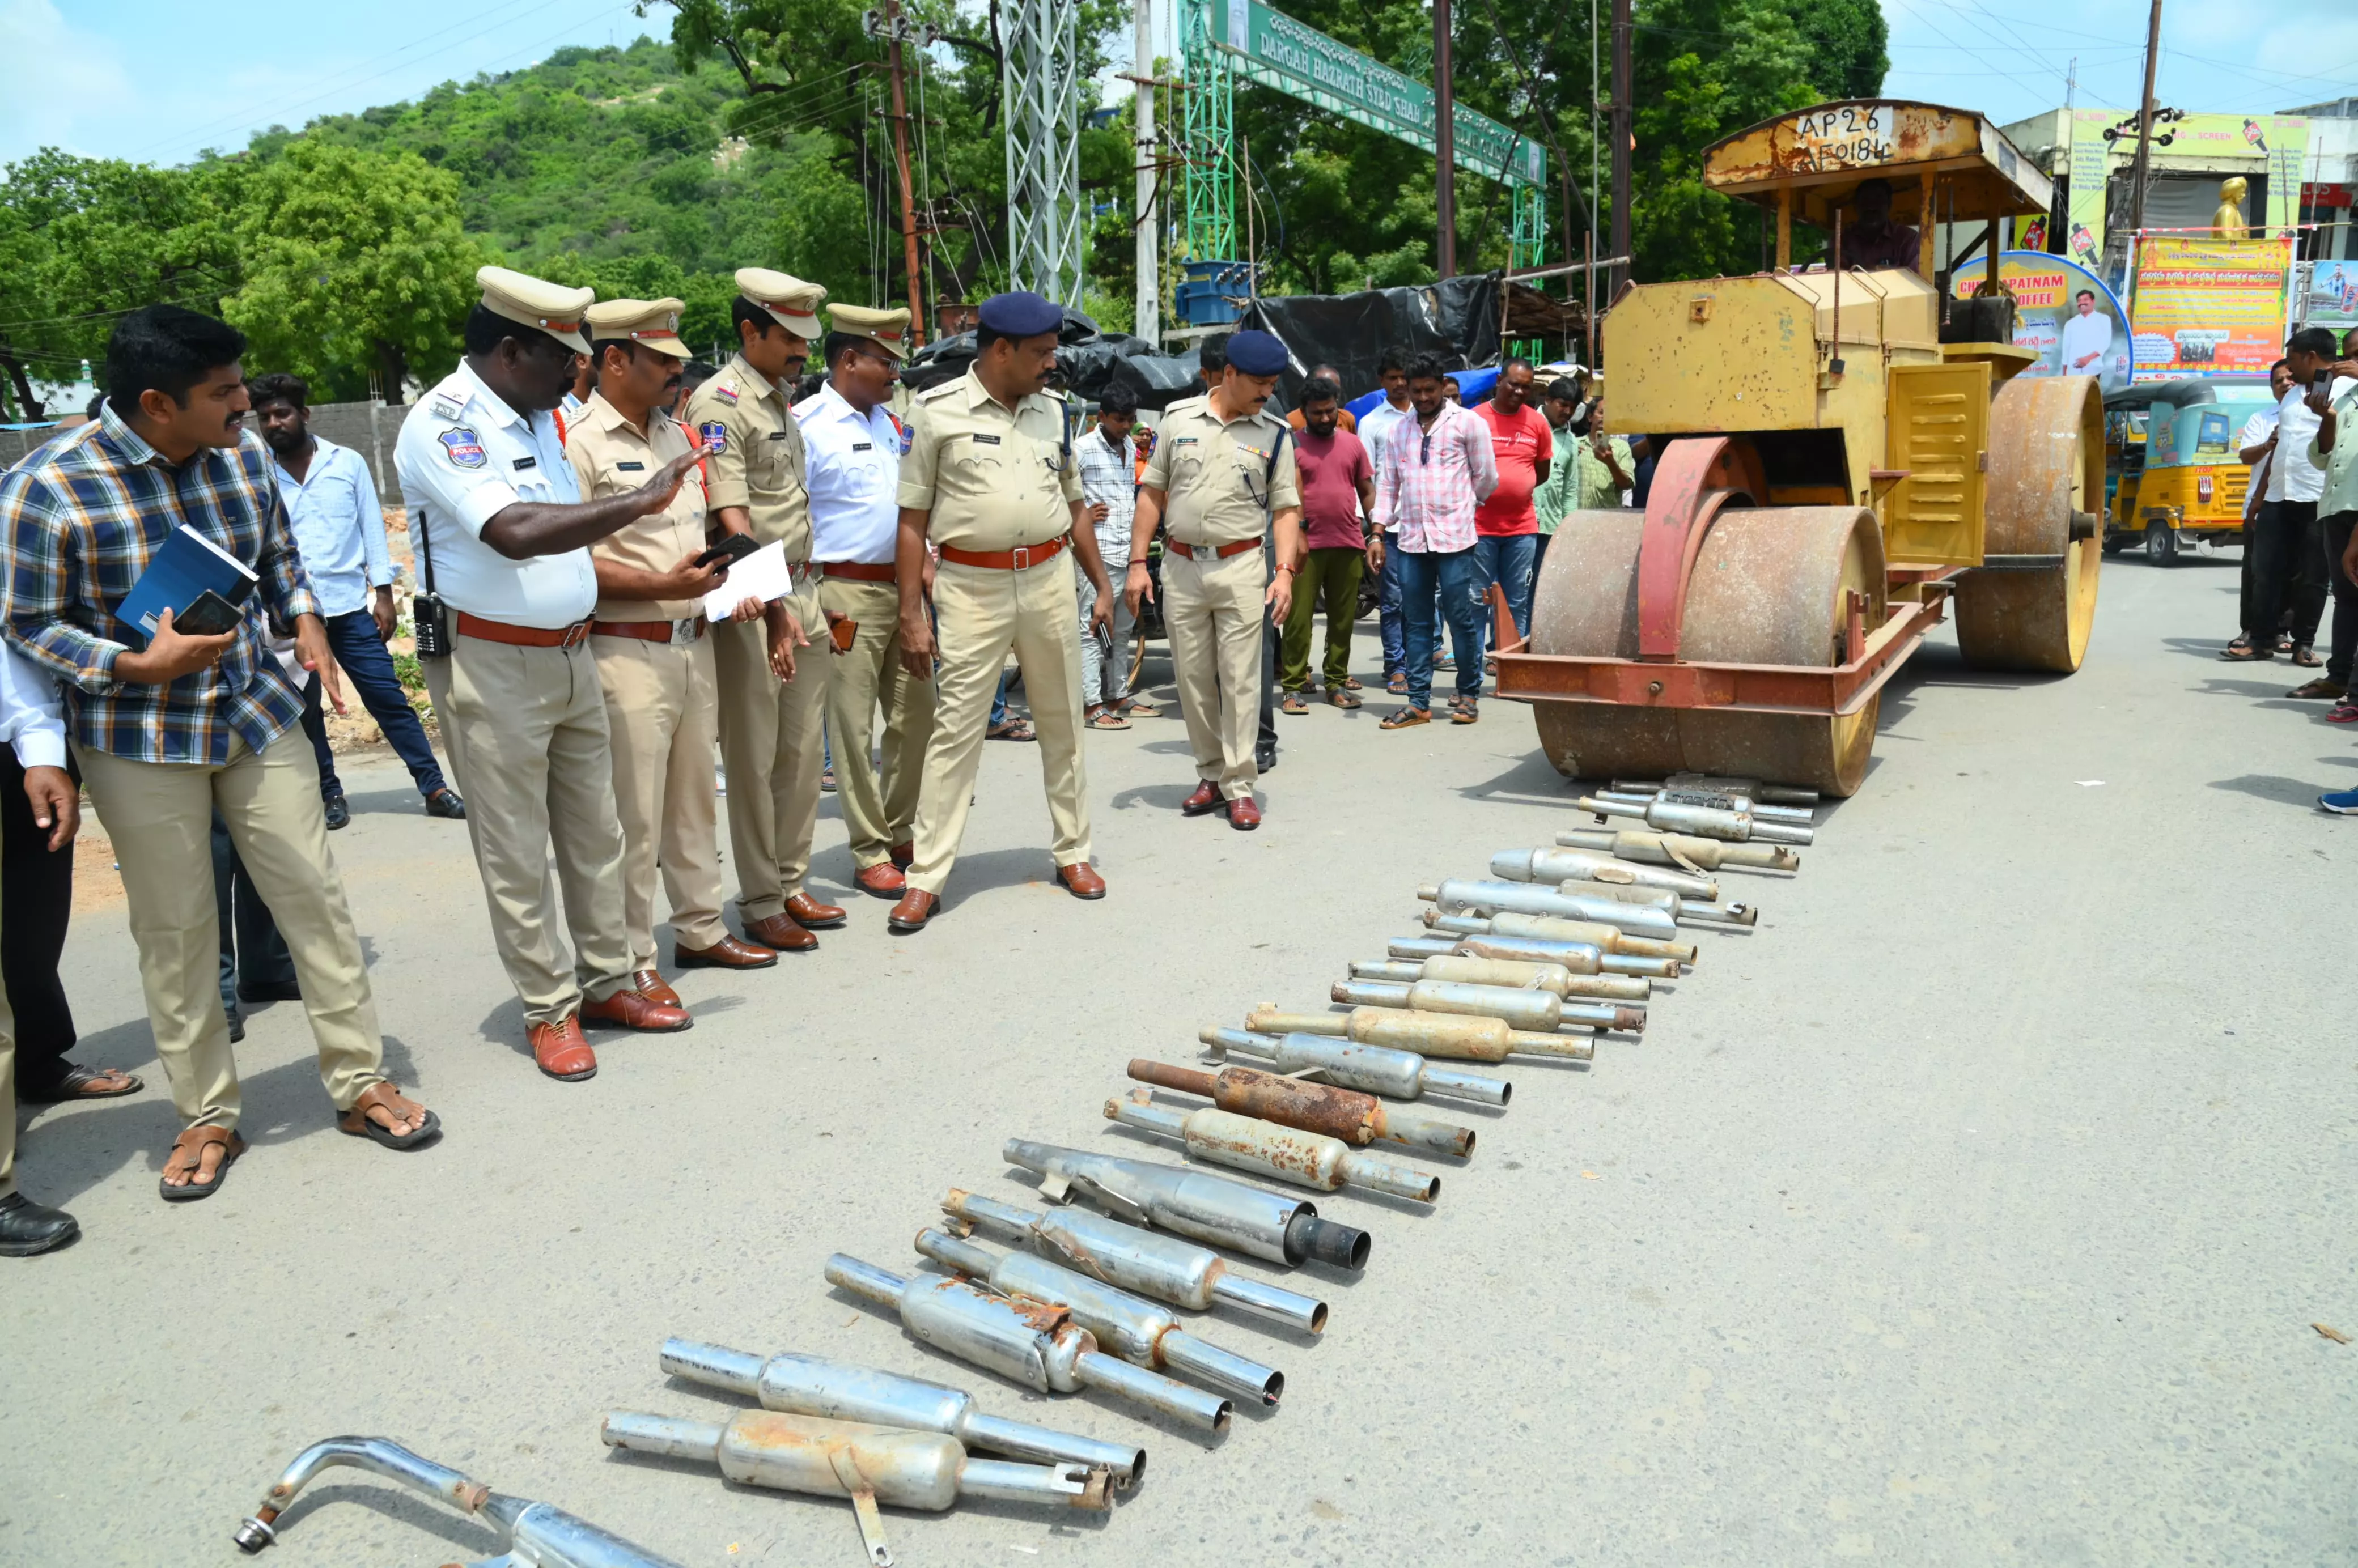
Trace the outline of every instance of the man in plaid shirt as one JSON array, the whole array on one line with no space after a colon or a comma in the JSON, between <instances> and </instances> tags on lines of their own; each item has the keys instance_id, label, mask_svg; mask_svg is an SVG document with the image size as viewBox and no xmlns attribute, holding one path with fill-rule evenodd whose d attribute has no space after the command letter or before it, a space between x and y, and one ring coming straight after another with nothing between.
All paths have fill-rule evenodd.
<instances>
[{"instance_id":1,"label":"man in plaid shirt","mask_svg":"<svg viewBox=\"0 0 2358 1568\"><path fill-rule=\"evenodd\" d=\"M406 1150L437 1136L439 1120L385 1080L377 1018L356 932L328 844L317 761L298 726L303 701L265 648L264 611L291 628L305 668L330 670L324 626L297 556L266 446L242 426L249 402L240 364L245 340L227 324L174 306L153 306L124 317L107 345L105 405L97 421L52 440L0 480L0 559L5 559L7 641L66 685L71 730L90 795L118 855L157 1053L183 1122L159 1184L168 1201L211 1196L246 1146L236 1131L242 1098L220 992L210 822L218 809L243 862L287 936L340 1130ZM185 527L250 568L259 579L236 628L214 637L181 634L164 613L142 649L114 615L169 535Z\"/></svg>"},{"instance_id":2,"label":"man in plaid shirt","mask_svg":"<svg viewBox=\"0 0 2358 1568\"><path fill-rule=\"evenodd\" d=\"M1434 599L1449 624L1456 662L1457 695L1452 699L1452 722L1476 723L1482 682L1479 579L1474 561L1476 509L1499 483L1489 430L1475 414L1444 396L1444 371L1436 355L1421 354L1407 367L1412 416L1390 431L1378 484L1377 523L1396 544L1397 571L1402 592L1409 706L1384 719L1379 727L1390 730L1430 722L1433 664L1437 643Z\"/></svg>"}]
</instances>

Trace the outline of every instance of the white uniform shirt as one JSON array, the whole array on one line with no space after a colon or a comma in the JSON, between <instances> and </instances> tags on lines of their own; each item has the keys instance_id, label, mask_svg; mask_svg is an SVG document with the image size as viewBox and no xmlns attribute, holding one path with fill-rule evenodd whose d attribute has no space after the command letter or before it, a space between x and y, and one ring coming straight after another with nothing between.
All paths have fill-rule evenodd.
<instances>
[{"instance_id":1,"label":"white uniform shirt","mask_svg":"<svg viewBox=\"0 0 2358 1568\"><path fill-rule=\"evenodd\" d=\"M828 381L815 396L793 407L806 450L806 478L814 536L812 560L878 564L892 562L897 546L897 499L903 430L882 403L863 417Z\"/></svg>"},{"instance_id":2,"label":"white uniform shirt","mask_svg":"<svg viewBox=\"0 0 2358 1568\"><path fill-rule=\"evenodd\" d=\"M2322 498L2326 470L2308 461L2295 460L2308 450L2319 429L2320 418L2307 406L2308 384L2296 384L2288 391L2278 406L2278 443L2266 497L2270 502L2314 503ZM2337 398L2353 384L2347 378L2337 378L2329 388L2329 399Z\"/></svg>"},{"instance_id":3,"label":"white uniform shirt","mask_svg":"<svg viewBox=\"0 0 2358 1568\"><path fill-rule=\"evenodd\" d=\"M422 588L430 563L432 587L450 607L485 619L540 629L562 629L590 616L599 596L590 553L587 547L515 561L503 556L480 538L484 524L504 508L518 502L569 505L580 500L576 475L547 411L525 418L509 407L464 362L424 397L406 418L396 446L396 467L416 541L423 539L418 577Z\"/></svg>"},{"instance_id":4,"label":"white uniform shirt","mask_svg":"<svg viewBox=\"0 0 2358 1568\"><path fill-rule=\"evenodd\" d=\"M53 676L10 647L0 644L0 741L11 744L20 767L27 769L43 766L64 768L67 764L67 749L59 687Z\"/></svg>"}]
</instances>

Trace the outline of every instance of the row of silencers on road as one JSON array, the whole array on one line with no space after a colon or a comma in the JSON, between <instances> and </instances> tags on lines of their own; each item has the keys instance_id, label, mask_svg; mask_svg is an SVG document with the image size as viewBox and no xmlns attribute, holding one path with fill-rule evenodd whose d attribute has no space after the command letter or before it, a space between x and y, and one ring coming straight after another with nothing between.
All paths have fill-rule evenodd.
<instances>
[{"instance_id":1,"label":"row of silencers on road","mask_svg":"<svg viewBox=\"0 0 2358 1568\"><path fill-rule=\"evenodd\" d=\"M1348 1013L1293 1013L1280 1011L1273 1003L1262 1003L1247 1014L1245 1028L1257 1033L1341 1036L1360 1044L1447 1059L1499 1063L1512 1054L1592 1060L1594 1044L1588 1037L1568 1038L1557 1033L1519 1029L1494 1016L1404 1009L1383 1005L1355 1006Z\"/></svg>"},{"instance_id":2,"label":"row of silencers on road","mask_svg":"<svg viewBox=\"0 0 2358 1568\"><path fill-rule=\"evenodd\" d=\"M1642 1004L1651 997L1651 980L1639 977L1578 974L1553 959L1487 957L1445 952L1436 956L1352 960L1349 967L1352 979L1410 983L1425 980L1542 990L1563 1000L1601 1000Z\"/></svg>"},{"instance_id":3,"label":"row of silencers on road","mask_svg":"<svg viewBox=\"0 0 2358 1568\"><path fill-rule=\"evenodd\" d=\"M1355 1149L1339 1139L1209 1107L1189 1110L1152 1104L1145 1089L1104 1102L1106 1119L1181 1141L1189 1157L1327 1193L1353 1186L1419 1202L1434 1202L1439 1190L1439 1178L1394 1161Z\"/></svg>"},{"instance_id":4,"label":"row of silencers on road","mask_svg":"<svg viewBox=\"0 0 2358 1568\"><path fill-rule=\"evenodd\" d=\"M1214 1073L1135 1058L1126 1069L1131 1079L1208 1098L1220 1109L1336 1138L1356 1148L1379 1141L1460 1158L1471 1156L1476 1141L1475 1129L1388 1106L1372 1093L1231 1065Z\"/></svg>"},{"instance_id":5,"label":"row of silencers on road","mask_svg":"<svg viewBox=\"0 0 2358 1568\"><path fill-rule=\"evenodd\" d=\"M1678 923L1707 922L1750 925L1758 923L1758 910L1742 903L1720 901L1717 882L1708 876L1626 864L1608 855L1578 849L1545 848L1499 852L1491 860L1492 876L1502 881L1552 885L1563 893L1601 897L1663 909Z\"/></svg>"},{"instance_id":6,"label":"row of silencers on road","mask_svg":"<svg viewBox=\"0 0 2358 1568\"><path fill-rule=\"evenodd\" d=\"M1042 1465L971 1458L957 1439L936 1433L755 1410L741 1411L724 1424L620 1410L607 1414L600 1433L609 1447L709 1464L729 1482L814 1496L847 1498L851 1501L868 1558L874 1568L892 1568L879 1506L884 1504L936 1512L950 1509L963 1496L1100 1511L1109 1509L1107 1473L1070 1464Z\"/></svg>"},{"instance_id":7,"label":"row of silencers on road","mask_svg":"<svg viewBox=\"0 0 2358 1568\"><path fill-rule=\"evenodd\" d=\"M1096 1338L1067 1309L1016 1300L983 1289L962 1278L925 1276L912 1281L839 1252L827 1259L824 1275L831 1284L893 1311L911 1337L947 1355L998 1373L1040 1392L1070 1394L1089 1387L1146 1407L1197 1430L1225 1433L1233 1414L1230 1402L1100 1351Z\"/></svg>"},{"instance_id":8,"label":"row of silencers on road","mask_svg":"<svg viewBox=\"0 0 2358 1568\"><path fill-rule=\"evenodd\" d=\"M1620 795L1609 791L1580 797L1577 806L1602 817L1622 816L1642 820L1651 828L1739 842L1761 842L1810 845L1814 834L1810 826L1759 817L1751 809L1738 809L1733 803L1745 800L1736 796L1713 796L1692 802L1663 794L1651 796Z\"/></svg>"},{"instance_id":9,"label":"row of silencers on road","mask_svg":"<svg viewBox=\"0 0 2358 1568\"><path fill-rule=\"evenodd\" d=\"M1695 945L1629 934L1614 925L1585 920L1512 911L1470 912L1461 908L1455 912L1436 906L1422 912L1422 921L1428 929L1455 936L1562 944L1575 947L1592 947L1599 953L1599 972L1658 973L1650 969L1631 969L1621 966L1631 960L1667 959L1686 968L1696 965L1700 951ZM1557 959L1578 970L1574 957L1568 955ZM1675 978L1674 972L1663 971L1660 978Z\"/></svg>"},{"instance_id":10,"label":"row of silencers on road","mask_svg":"<svg viewBox=\"0 0 2358 1568\"><path fill-rule=\"evenodd\" d=\"M1797 850L1782 845L1742 843L1643 829L1582 828L1557 832L1554 839L1558 847L1604 851L1623 861L1681 868L1702 873L1732 868L1797 872L1801 864Z\"/></svg>"},{"instance_id":11,"label":"row of silencers on road","mask_svg":"<svg viewBox=\"0 0 2358 1568\"><path fill-rule=\"evenodd\" d=\"M1065 1206L1044 1212L1030 1211L960 1189L951 1189L941 1201L946 1229L961 1237L979 1230L1035 1250L1096 1280L1163 1302L1202 1312L1223 1306L1248 1312L1311 1336L1323 1333L1328 1314L1327 1303L1318 1298L1237 1274L1218 1252L1187 1240L1132 1226L1091 1209Z\"/></svg>"},{"instance_id":12,"label":"row of silencers on road","mask_svg":"<svg viewBox=\"0 0 2358 1568\"><path fill-rule=\"evenodd\" d=\"M1469 934L1446 933L1439 935L1412 935L1389 939L1387 948L1388 958L1421 962L1438 957L1498 959L1536 966L1561 966L1574 977L1604 975L1661 981L1677 980L1682 966L1675 958L1642 958L1602 954L1595 944Z\"/></svg>"},{"instance_id":13,"label":"row of silencers on road","mask_svg":"<svg viewBox=\"0 0 2358 1568\"><path fill-rule=\"evenodd\" d=\"M244 1519L232 1539L246 1553L258 1553L278 1539L276 1522L306 1485L324 1470L340 1466L361 1469L446 1501L465 1513L481 1519L496 1531L507 1552L478 1568L679 1568L678 1563L547 1504L499 1494L462 1474L381 1437L342 1436L316 1443L296 1457L269 1489L255 1514Z\"/></svg>"},{"instance_id":14,"label":"row of silencers on road","mask_svg":"<svg viewBox=\"0 0 2358 1568\"><path fill-rule=\"evenodd\" d=\"M1500 986L1419 979L1414 981L1354 980L1337 982L1329 989L1332 1001L1352 1007L1403 1010L1417 1013L1459 1015L1496 1019L1510 1030L1545 1036L1574 1028L1604 1032L1641 1033L1646 1025L1645 1010L1626 1004L1567 1000L1549 991Z\"/></svg>"},{"instance_id":15,"label":"row of silencers on road","mask_svg":"<svg viewBox=\"0 0 2358 1568\"><path fill-rule=\"evenodd\" d=\"M1419 897L1444 913L1490 915L1509 913L1617 925L1627 931L1665 941L1676 938L1681 922L1749 925L1757 922L1757 912L1745 905L1689 903L1672 892L1630 885L1587 882L1553 885L1521 881L1453 879L1419 887Z\"/></svg>"},{"instance_id":16,"label":"row of silencers on road","mask_svg":"<svg viewBox=\"0 0 2358 1568\"><path fill-rule=\"evenodd\" d=\"M1512 1096L1509 1082L1430 1065L1423 1054L1407 1049L1333 1037L1331 1032L1267 1032L1214 1027L1201 1029L1198 1038L1217 1058L1235 1053L1268 1064L1281 1073L1310 1075L1334 1085L1392 1099L1413 1100L1431 1095L1504 1107ZM1333 1016L1314 1015L1323 1023Z\"/></svg>"},{"instance_id":17,"label":"row of silencers on road","mask_svg":"<svg viewBox=\"0 0 2358 1568\"><path fill-rule=\"evenodd\" d=\"M1811 788L1771 784L1756 779L1714 776L1693 772L1674 773L1661 781L1612 781L1610 787L1616 793L1647 795L1671 792L1696 792L1739 795L1759 802L1814 808L1821 801L1820 792Z\"/></svg>"},{"instance_id":18,"label":"row of silencers on road","mask_svg":"<svg viewBox=\"0 0 2358 1568\"><path fill-rule=\"evenodd\" d=\"M1105 1349L1137 1366L1196 1381L1268 1409L1276 1406L1282 1395L1284 1379L1281 1372L1189 1334L1168 1308L1029 1252L998 1253L936 1228L920 1230L914 1244L920 1254L1010 1297L1066 1310Z\"/></svg>"},{"instance_id":19,"label":"row of silencers on road","mask_svg":"<svg viewBox=\"0 0 2358 1568\"><path fill-rule=\"evenodd\" d=\"M1005 1162L1043 1175L1043 1195L1055 1204L1079 1194L1116 1218L1172 1232L1272 1262L1296 1266L1311 1260L1352 1271L1365 1268L1372 1239L1364 1230L1321 1217L1312 1203L1191 1170L1021 1140L1008 1140L1001 1150Z\"/></svg>"}]
</instances>

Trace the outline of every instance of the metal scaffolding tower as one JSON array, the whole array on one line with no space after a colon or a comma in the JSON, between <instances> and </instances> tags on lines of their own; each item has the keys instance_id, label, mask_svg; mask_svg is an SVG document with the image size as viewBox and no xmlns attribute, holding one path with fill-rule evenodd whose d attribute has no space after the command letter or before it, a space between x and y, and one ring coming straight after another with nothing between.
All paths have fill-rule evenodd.
<instances>
[{"instance_id":1,"label":"metal scaffolding tower","mask_svg":"<svg viewBox=\"0 0 2358 1568\"><path fill-rule=\"evenodd\" d=\"M1077 176L1079 85L1077 68L1078 0L1014 0L1007 14L1005 100L1011 287L1033 291L1075 308L1081 305L1088 211L1081 201Z\"/></svg>"},{"instance_id":2,"label":"metal scaffolding tower","mask_svg":"<svg viewBox=\"0 0 2358 1568\"><path fill-rule=\"evenodd\" d=\"M1232 77L1225 54L1214 47L1212 0L1183 0L1181 17L1184 81L1183 107L1184 260L1226 260L1238 256L1238 230L1235 213L1235 167Z\"/></svg>"}]
</instances>

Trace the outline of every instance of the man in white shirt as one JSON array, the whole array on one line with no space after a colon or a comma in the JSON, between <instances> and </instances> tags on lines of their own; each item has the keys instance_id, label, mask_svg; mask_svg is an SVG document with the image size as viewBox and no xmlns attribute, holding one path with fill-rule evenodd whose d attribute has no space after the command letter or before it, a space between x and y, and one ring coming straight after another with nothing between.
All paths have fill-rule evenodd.
<instances>
[{"instance_id":1,"label":"man in white shirt","mask_svg":"<svg viewBox=\"0 0 2358 1568\"><path fill-rule=\"evenodd\" d=\"M2061 374L2102 376L2104 357L2110 350L2113 335L2110 317L2095 313L2095 297L2092 290L2082 289L2075 297L2075 314L2065 319L2061 334Z\"/></svg>"},{"instance_id":2,"label":"man in white shirt","mask_svg":"<svg viewBox=\"0 0 2358 1568\"><path fill-rule=\"evenodd\" d=\"M2229 645L2231 649L2251 646L2251 639L2239 629L2252 621L2257 516L2263 503L2274 463L2281 400L2293 383L2287 362L2281 359L2270 367L2270 386L2273 402L2250 416L2238 437L2238 457L2250 468L2243 513L2243 546L2240 575L2238 633Z\"/></svg>"},{"instance_id":3,"label":"man in white shirt","mask_svg":"<svg viewBox=\"0 0 2358 1568\"><path fill-rule=\"evenodd\" d=\"M904 890L923 761L935 727L936 687L908 672L901 658L895 565L903 427L887 407L907 345L908 311L836 305L823 350L830 373L818 394L793 408L802 434L820 603L832 636L826 698L828 734L842 746L836 753L836 791L856 865L855 883L871 896L897 900ZM869 762L878 710L883 714L881 772Z\"/></svg>"},{"instance_id":4,"label":"man in white shirt","mask_svg":"<svg viewBox=\"0 0 2358 1568\"><path fill-rule=\"evenodd\" d=\"M2332 363L2337 353L2334 334L2322 328L2307 328L2288 340L2285 364L2294 381L2278 405L2277 446L2255 535L2254 594L2244 628L2245 646L2227 648L2221 656L2235 663L2272 659L2278 623L2287 605L2291 609L2292 661L2304 668L2321 665L2312 648L2327 595L2323 541L2318 530L2318 502L2323 491L2324 471L2312 464L2291 460L2309 449L2320 421L2307 401L2311 379Z\"/></svg>"},{"instance_id":5,"label":"man in white shirt","mask_svg":"<svg viewBox=\"0 0 2358 1568\"><path fill-rule=\"evenodd\" d=\"M1381 357L1379 374L1386 400L1359 419L1357 433L1367 449L1377 490L1381 491L1391 442L1401 426L1413 420L1406 373L1407 356L1399 349L1390 349ZM1406 694L1406 657L1396 529L1383 532L1379 567L1379 630L1388 690L1396 695Z\"/></svg>"},{"instance_id":6,"label":"man in white shirt","mask_svg":"<svg viewBox=\"0 0 2358 1568\"><path fill-rule=\"evenodd\" d=\"M79 819L79 786L66 770L66 743L60 699L54 679L5 645L0 645L0 740L7 743L34 825L46 831L49 852L66 857L69 866ZM0 1256L31 1256L64 1246L80 1235L72 1216L32 1202L16 1189L14 1170L16 1134L15 1028L7 1002L0 998ZM0 930L12 931L40 912L18 908L11 920L0 910ZM61 942L66 912L55 912L55 930ZM16 883L16 877L0 878L0 888Z\"/></svg>"},{"instance_id":7,"label":"man in white shirt","mask_svg":"<svg viewBox=\"0 0 2358 1568\"><path fill-rule=\"evenodd\" d=\"M1109 386L1101 397L1095 428L1076 438L1075 445L1087 520L1094 524L1099 553L1109 579L1127 571L1131 553L1137 487L1130 438L1137 418L1136 396L1127 387ZM1077 610L1084 631L1081 646L1085 723L1096 729L1127 730L1130 697L1128 647L1136 622L1125 598L1118 596L1106 640L1087 633L1095 603L1095 590L1085 577L1077 588Z\"/></svg>"},{"instance_id":8,"label":"man in white shirt","mask_svg":"<svg viewBox=\"0 0 2358 1568\"><path fill-rule=\"evenodd\" d=\"M481 298L464 326L462 362L406 416L396 448L398 472L420 546L421 616L447 607L449 654L424 658L427 683L459 777L471 798L467 825L490 909L493 944L525 1010L528 1043L543 1073L565 1082L590 1078L598 1068L582 1021L662 1033L690 1027L688 1011L634 990L622 886L623 843L612 786L611 741L601 685L588 637L600 589L589 546L667 508L701 452L698 447L654 470L642 487L584 504L553 417L578 354L588 352L582 318L593 291L565 288L501 268L481 268ZM557 933L550 849L574 948L569 964Z\"/></svg>"}]
</instances>

